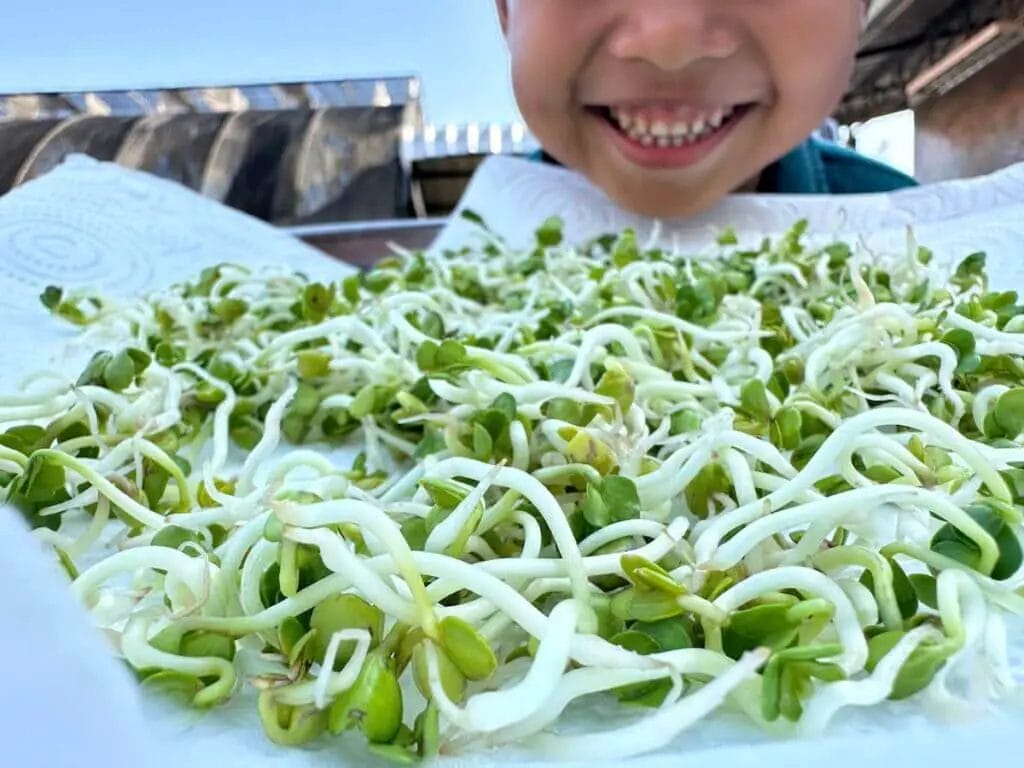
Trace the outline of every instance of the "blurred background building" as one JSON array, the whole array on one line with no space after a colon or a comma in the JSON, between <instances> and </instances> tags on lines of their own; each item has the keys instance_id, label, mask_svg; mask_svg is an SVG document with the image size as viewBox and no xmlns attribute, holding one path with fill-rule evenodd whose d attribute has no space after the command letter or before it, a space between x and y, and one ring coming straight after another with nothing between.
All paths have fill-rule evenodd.
<instances>
[{"instance_id":1,"label":"blurred background building","mask_svg":"<svg viewBox=\"0 0 1024 768\"><path fill-rule=\"evenodd\" d=\"M0 53L0 102L0 193L45 173L70 153L84 153L173 179L222 202L279 225L315 228L347 222L431 220L451 211L480 160L494 154L524 155L537 148L515 110L491 3L474 0L335 2L312 0L283 4L265 0L183 0L168 10L131 15L111 0L99 0L82 6L4 9L6 43ZM1024 0L875 0L850 94L819 135L880 158L927 181L986 173L1024 158Z\"/></svg>"}]
</instances>

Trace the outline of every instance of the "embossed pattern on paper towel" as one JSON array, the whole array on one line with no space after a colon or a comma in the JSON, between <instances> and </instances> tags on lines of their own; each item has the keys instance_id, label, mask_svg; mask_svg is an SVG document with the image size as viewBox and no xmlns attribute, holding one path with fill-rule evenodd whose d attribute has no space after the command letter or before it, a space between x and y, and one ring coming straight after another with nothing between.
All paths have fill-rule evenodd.
<instances>
[{"instance_id":1,"label":"embossed pattern on paper towel","mask_svg":"<svg viewBox=\"0 0 1024 768\"><path fill-rule=\"evenodd\" d=\"M352 269L330 259L292 237L250 217L203 198L178 185L144 174L77 156L49 174L20 187L0 199L0 317L5 337L0 347L0 382L6 390L25 372L51 360L58 342L67 336L66 330L49 321L37 298L46 285L88 289L123 297L137 295L191 277L207 266L229 261L257 268L274 265L337 277Z\"/></svg>"}]
</instances>

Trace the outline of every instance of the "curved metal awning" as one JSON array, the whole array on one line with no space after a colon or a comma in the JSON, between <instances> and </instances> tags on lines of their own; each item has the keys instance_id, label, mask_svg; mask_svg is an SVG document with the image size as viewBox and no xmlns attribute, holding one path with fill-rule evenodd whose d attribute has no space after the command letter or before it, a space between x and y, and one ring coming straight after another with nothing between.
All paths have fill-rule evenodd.
<instances>
[{"instance_id":1,"label":"curved metal awning","mask_svg":"<svg viewBox=\"0 0 1024 768\"><path fill-rule=\"evenodd\" d=\"M279 225L392 218L409 215L409 160L403 156L403 141L423 128L419 81L414 76L228 87L0 95L0 193L45 173L71 154L82 153L172 179L222 202Z\"/></svg>"}]
</instances>

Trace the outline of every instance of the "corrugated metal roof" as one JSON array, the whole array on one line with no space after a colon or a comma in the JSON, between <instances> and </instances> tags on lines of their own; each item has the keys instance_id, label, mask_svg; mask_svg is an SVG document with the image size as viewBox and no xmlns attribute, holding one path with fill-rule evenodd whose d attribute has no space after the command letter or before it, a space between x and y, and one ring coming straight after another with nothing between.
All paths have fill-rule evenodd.
<instances>
[{"instance_id":1,"label":"corrugated metal roof","mask_svg":"<svg viewBox=\"0 0 1024 768\"><path fill-rule=\"evenodd\" d=\"M403 139L423 129L419 81L413 77L384 78L237 86L67 93L0 95L0 193L49 171L70 154L82 153L172 179L215 199L272 222L285 224L401 217L409 213L409 161L403 154Z\"/></svg>"}]
</instances>

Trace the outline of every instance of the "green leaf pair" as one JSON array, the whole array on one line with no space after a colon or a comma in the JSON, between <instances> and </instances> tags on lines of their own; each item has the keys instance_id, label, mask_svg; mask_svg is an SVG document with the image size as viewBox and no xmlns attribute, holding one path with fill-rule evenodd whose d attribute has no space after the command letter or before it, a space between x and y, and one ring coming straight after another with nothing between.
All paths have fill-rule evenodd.
<instances>
[{"instance_id":1,"label":"green leaf pair","mask_svg":"<svg viewBox=\"0 0 1024 768\"><path fill-rule=\"evenodd\" d=\"M40 296L41 303L54 315L77 326L87 326L96 320L103 305L99 299L94 297L65 298L63 289L56 286L47 286Z\"/></svg>"},{"instance_id":2,"label":"green leaf pair","mask_svg":"<svg viewBox=\"0 0 1024 768\"><path fill-rule=\"evenodd\" d=\"M615 400L623 414L629 411L635 399L636 384L621 365L613 361L607 361L606 370L595 388L595 393Z\"/></svg>"},{"instance_id":3,"label":"green leaf pair","mask_svg":"<svg viewBox=\"0 0 1024 768\"><path fill-rule=\"evenodd\" d=\"M44 508L68 500L70 497L66 488L66 473L64 467L56 463L45 453L38 452L31 455L24 470L12 483L6 500L21 512L29 525L33 528L47 528L56 531L60 524L60 515L50 515L42 516L37 513Z\"/></svg>"},{"instance_id":4,"label":"green leaf pair","mask_svg":"<svg viewBox=\"0 0 1024 768\"><path fill-rule=\"evenodd\" d=\"M643 655L648 655L661 652L694 647L692 623L682 617L652 622L636 622L628 629L618 633L610 638L610 642L627 650ZM671 682L668 678L649 682L632 684L616 688L612 691L620 701L636 706L659 707L671 688Z\"/></svg>"},{"instance_id":5,"label":"green leaf pair","mask_svg":"<svg viewBox=\"0 0 1024 768\"><path fill-rule=\"evenodd\" d=\"M499 395L489 407L476 413L470 417L467 423L471 431L471 449L475 459L482 461L490 461L494 459L510 459L512 451L511 447L510 426L517 418L517 405L514 397L508 393Z\"/></svg>"},{"instance_id":6,"label":"green leaf pair","mask_svg":"<svg viewBox=\"0 0 1024 768\"><path fill-rule=\"evenodd\" d=\"M575 429L565 428L559 432L567 434L561 435L569 441L565 452L568 459L573 463L586 464L593 467L602 475L610 475L618 465L618 460L611 448L602 440L583 429Z\"/></svg>"},{"instance_id":7,"label":"green leaf pair","mask_svg":"<svg viewBox=\"0 0 1024 768\"><path fill-rule=\"evenodd\" d=\"M535 232L535 238L538 246L542 248L554 247L560 245L563 240L564 221L560 217L552 216L545 220Z\"/></svg>"},{"instance_id":8,"label":"green leaf pair","mask_svg":"<svg viewBox=\"0 0 1024 768\"><path fill-rule=\"evenodd\" d=\"M924 689L934 678L955 650L949 643L924 642L915 649L897 675L889 698L895 700L906 699ZM868 645L869 657L865 668L872 673L879 663L896 645L907 634L902 631L891 631L876 635L870 639Z\"/></svg>"},{"instance_id":9,"label":"green leaf pair","mask_svg":"<svg viewBox=\"0 0 1024 768\"><path fill-rule=\"evenodd\" d=\"M1024 388L1015 388L1003 393L996 401L991 414L991 422L986 418L985 434L990 437L1006 436L1011 439L1017 439L1024 431Z\"/></svg>"},{"instance_id":10,"label":"green leaf pair","mask_svg":"<svg viewBox=\"0 0 1024 768\"><path fill-rule=\"evenodd\" d=\"M803 417L801 411L792 407L782 407L774 416L769 427L769 435L772 443L782 451L795 451L800 445L803 439Z\"/></svg>"},{"instance_id":11,"label":"green leaf pair","mask_svg":"<svg viewBox=\"0 0 1024 768\"><path fill-rule=\"evenodd\" d=\"M306 381L320 379L328 375L330 368L331 357L328 353L317 350L302 350L297 354L296 363L298 373L301 378Z\"/></svg>"},{"instance_id":12,"label":"green leaf pair","mask_svg":"<svg viewBox=\"0 0 1024 768\"><path fill-rule=\"evenodd\" d=\"M641 588L635 586L622 590L613 596L610 604L611 614L622 621L657 622L678 617L684 613L684 609L680 606L678 596L662 590L653 590L646 587Z\"/></svg>"},{"instance_id":13,"label":"green leaf pair","mask_svg":"<svg viewBox=\"0 0 1024 768\"><path fill-rule=\"evenodd\" d=\"M599 486L589 484L582 505L582 512L587 523L595 529L600 529L614 522L636 519L641 516L642 510L639 496L634 480L617 475L610 475L603 478Z\"/></svg>"},{"instance_id":14,"label":"green leaf pair","mask_svg":"<svg viewBox=\"0 0 1024 768\"><path fill-rule=\"evenodd\" d=\"M957 373L962 374L970 374L976 372L982 363L981 356L976 353L976 340L973 334L965 329L953 329L944 334L941 341L954 349L957 353L958 360Z\"/></svg>"},{"instance_id":15,"label":"green leaf pair","mask_svg":"<svg viewBox=\"0 0 1024 768\"><path fill-rule=\"evenodd\" d=\"M674 597L679 597L686 594L687 590L672 578L670 574L662 567L640 556L633 554L622 555L621 562L624 573L637 590L659 592Z\"/></svg>"},{"instance_id":16,"label":"green leaf pair","mask_svg":"<svg viewBox=\"0 0 1024 768\"><path fill-rule=\"evenodd\" d=\"M917 614L919 606L918 592L911 580L900 565L892 558L886 558L892 573L892 584L900 614L904 620L910 620ZM875 593L875 581L871 572L865 569L859 582Z\"/></svg>"},{"instance_id":17,"label":"green leaf pair","mask_svg":"<svg viewBox=\"0 0 1024 768\"><path fill-rule=\"evenodd\" d=\"M964 291L974 288L980 288L984 290L987 284L987 280L985 268L987 259L985 253L975 253L964 259L958 266L954 274L950 279L950 283Z\"/></svg>"},{"instance_id":18,"label":"green leaf pair","mask_svg":"<svg viewBox=\"0 0 1024 768\"><path fill-rule=\"evenodd\" d=\"M327 317L335 300L336 294L336 286L317 283L311 283L304 288L301 303L302 318L311 323L320 323Z\"/></svg>"},{"instance_id":19,"label":"green leaf pair","mask_svg":"<svg viewBox=\"0 0 1024 768\"><path fill-rule=\"evenodd\" d=\"M354 419L361 420L370 416L380 416L389 408L394 399L396 392L395 388L386 386L374 385L367 385L358 391L354 399L347 409Z\"/></svg>"},{"instance_id":20,"label":"green leaf pair","mask_svg":"<svg viewBox=\"0 0 1024 768\"><path fill-rule=\"evenodd\" d=\"M732 481L724 468L718 462L712 462L703 467L685 489L684 493L688 508L692 514L701 519L707 518L714 500L714 495L723 494L727 495L732 492Z\"/></svg>"},{"instance_id":21,"label":"green leaf pair","mask_svg":"<svg viewBox=\"0 0 1024 768\"><path fill-rule=\"evenodd\" d=\"M335 633L348 629L365 629L371 634L371 649L377 647L383 635L384 627L384 613L355 594L343 594L330 597L320 602L312 611L309 621L309 629L315 633L310 641L310 652L313 658L320 660L324 659L328 645ZM355 650L356 644L354 640L340 643L334 663L334 669L340 669L348 662Z\"/></svg>"},{"instance_id":22,"label":"green leaf pair","mask_svg":"<svg viewBox=\"0 0 1024 768\"><path fill-rule=\"evenodd\" d=\"M421 371L428 373L450 373L465 367L468 362L468 351L462 343L452 339L447 339L439 344L433 341L428 340L421 343L416 352L416 362Z\"/></svg>"},{"instance_id":23,"label":"green leaf pair","mask_svg":"<svg viewBox=\"0 0 1024 768\"><path fill-rule=\"evenodd\" d=\"M751 379L744 384L741 389L740 410L748 417L761 424L769 422L772 416L771 408L764 383L757 379Z\"/></svg>"},{"instance_id":24,"label":"green leaf pair","mask_svg":"<svg viewBox=\"0 0 1024 768\"><path fill-rule=\"evenodd\" d=\"M738 659L745 653L760 647L767 647L778 653L788 649L798 638L801 627L809 620L831 617L833 609L829 604L816 600L765 603L731 613L722 634L723 651L731 658Z\"/></svg>"},{"instance_id":25,"label":"green leaf pair","mask_svg":"<svg viewBox=\"0 0 1024 768\"><path fill-rule=\"evenodd\" d=\"M676 315L681 319L700 324L707 323L715 317L727 291L728 287L723 278L716 273L712 273L706 276L693 279L685 275L681 276L676 289Z\"/></svg>"},{"instance_id":26,"label":"green leaf pair","mask_svg":"<svg viewBox=\"0 0 1024 768\"><path fill-rule=\"evenodd\" d=\"M703 423L703 417L695 411L689 410L681 410L673 413L670 418L670 434L674 436L684 434L688 434L696 432L700 430Z\"/></svg>"},{"instance_id":27,"label":"green leaf pair","mask_svg":"<svg viewBox=\"0 0 1024 768\"><path fill-rule=\"evenodd\" d=\"M803 713L803 702L814 691L814 681L835 682L845 679L845 675L841 668L834 664L824 660L836 657L843 651L840 645L820 645L791 648L774 654L763 669L762 700L762 715L769 723L778 720L780 716L792 722L798 721Z\"/></svg>"},{"instance_id":28,"label":"green leaf pair","mask_svg":"<svg viewBox=\"0 0 1024 768\"><path fill-rule=\"evenodd\" d=\"M127 348L115 354L105 351L97 352L86 366L76 382L77 386L95 385L103 387L119 393L127 388L148 368L153 358L145 351L133 348Z\"/></svg>"},{"instance_id":29,"label":"green leaf pair","mask_svg":"<svg viewBox=\"0 0 1024 768\"><path fill-rule=\"evenodd\" d=\"M965 512L987 532L994 538L999 550L999 557L990 575L994 579L1002 581L1011 577L1020 569L1024 555L1017 535L1013 529L991 504L975 504L966 508ZM976 543L951 524L945 524L933 537L930 547L932 551L953 559L972 569L978 569L981 559L981 550Z\"/></svg>"}]
</instances>

